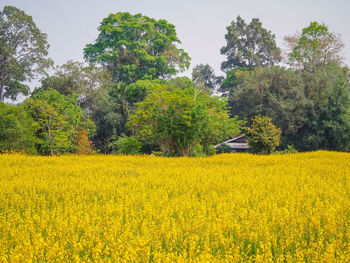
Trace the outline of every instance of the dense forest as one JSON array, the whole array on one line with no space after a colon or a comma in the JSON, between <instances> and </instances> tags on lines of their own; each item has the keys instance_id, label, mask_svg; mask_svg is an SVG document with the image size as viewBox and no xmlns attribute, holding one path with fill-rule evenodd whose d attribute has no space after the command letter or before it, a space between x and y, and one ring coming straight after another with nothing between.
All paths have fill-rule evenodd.
<instances>
[{"instance_id":1,"label":"dense forest","mask_svg":"<svg viewBox=\"0 0 350 263\"><path fill-rule=\"evenodd\" d=\"M181 43L174 26L164 19L157 20L140 14L133 15L127 12L111 14L102 20L98 28L99 33L94 43L87 43L83 51L85 62L69 61L63 65L56 65L48 56L49 45L46 34L37 27L31 16L13 6L5 6L0 14L0 152L25 152L29 154L54 155L70 153L76 154L105 153L135 154L142 153L170 156L202 156L215 154L218 150L214 146L223 141L243 133L261 141L274 141L269 152L274 150L295 149L299 151L325 150L350 151L350 72L342 57L344 45L339 34L330 31L326 25L313 21L297 33L284 38L288 50L285 54L276 44L275 35L263 26L257 17L248 22L239 16L228 25L225 37L227 43L217 52L227 57L220 66L224 76L217 76L209 64L194 65L191 79L177 75L189 69L191 59L188 53L180 48ZM41 78L41 85L32 90L27 86L28 81L36 78ZM20 94L26 98L23 102L14 104Z\"/></svg>"}]
</instances>

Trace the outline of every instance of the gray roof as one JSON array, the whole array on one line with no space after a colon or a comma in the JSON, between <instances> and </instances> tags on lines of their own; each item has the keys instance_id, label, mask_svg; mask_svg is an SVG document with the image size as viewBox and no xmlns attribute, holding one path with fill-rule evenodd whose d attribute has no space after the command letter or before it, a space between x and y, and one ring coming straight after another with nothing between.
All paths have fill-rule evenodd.
<instances>
[{"instance_id":1,"label":"gray roof","mask_svg":"<svg viewBox=\"0 0 350 263\"><path fill-rule=\"evenodd\" d=\"M245 136L246 136L244 133L243 135L233 138L230 139L219 144L215 145L215 148L219 147L220 145L225 144L229 146L233 149L248 149L249 147L248 143L244 143L240 142L240 143L234 141L236 141L244 137Z\"/></svg>"}]
</instances>

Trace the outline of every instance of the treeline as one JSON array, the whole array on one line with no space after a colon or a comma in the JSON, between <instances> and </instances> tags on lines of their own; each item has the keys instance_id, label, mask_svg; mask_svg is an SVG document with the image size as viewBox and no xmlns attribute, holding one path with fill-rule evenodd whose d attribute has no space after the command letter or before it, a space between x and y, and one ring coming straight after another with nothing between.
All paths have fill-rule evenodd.
<instances>
[{"instance_id":1,"label":"treeline","mask_svg":"<svg viewBox=\"0 0 350 263\"><path fill-rule=\"evenodd\" d=\"M198 156L214 154L217 150L213 146L244 131L252 135L260 133L255 137L273 141L272 151L281 141L280 149L295 147L299 151L322 149L344 151L350 151L350 100L349 69L344 65L342 56L343 44L339 35L329 31L326 25L313 22L299 33L284 38L289 50L283 55L276 44L274 35L263 27L257 17L248 24L239 16L227 27L226 44L219 52L227 57L220 67L226 76L216 76L211 66L201 64L193 67L192 78L175 76L189 68L190 58L186 52L178 47L180 43L173 25L164 20L156 20L140 14L132 15L127 12L112 14L104 19L98 28L99 34L95 42L87 45L83 51L86 63L70 61L63 65L54 67L52 61L47 56L49 46L46 35L38 29L30 16L13 6L5 6L0 15L0 120L0 152L21 151L34 154L52 155L68 153L88 154L93 152L134 154L141 153L152 153L170 156ZM26 82L38 74L42 74L41 85L31 92ZM19 95L30 96L18 105L4 104L5 99L15 101ZM269 138L269 128L277 138ZM49 68L52 75L46 74Z\"/></svg>"}]
</instances>

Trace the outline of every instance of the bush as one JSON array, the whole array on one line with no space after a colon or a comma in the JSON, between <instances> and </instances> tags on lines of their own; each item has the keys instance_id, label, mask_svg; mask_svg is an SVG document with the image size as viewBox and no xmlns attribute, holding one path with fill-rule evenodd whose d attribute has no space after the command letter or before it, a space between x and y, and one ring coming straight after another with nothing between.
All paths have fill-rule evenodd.
<instances>
[{"instance_id":1,"label":"bush","mask_svg":"<svg viewBox=\"0 0 350 263\"><path fill-rule=\"evenodd\" d=\"M232 151L231 147L228 145L224 143L222 144L220 144L216 149L216 150L218 154L225 153L231 153Z\"/></svg>"},{"instance_id":2,"label":"bush","mask_svg":"<svg viewBox=\"0 0 350 263\"><path fill-rule=\"evenodd\" d=\"M296 153L299 151L292 145L288 145L287 148L282 151L281 151L278 153L285 154L289 154Z\"/></svg>"},{"instance_id":3,"label":"bush","mask_svg":"<svg viewBox=\"0 0 350 263\"><path fill-rule=\"evenodd\" d=\"M281 133L281 130L273 125L270 117L257 115L252 120L252 126L247 128L246 127L248 138L248 142L250 149L253 153L264 154L270 154L275 151L275 147L279 146Z\"/></svg>"},{"instance_id":4,"label":"bush","mask_svg":"<svg viewBox=\"0 0 350 263\"><path fill-rule=\"evenodd\" d=\"M207 155L204 152L203 146L198 143L197 143L194 148L192 156L197 157L203 157Z\"/></svg>"},{"instance_id":5,"label":"bush","mask_svg":"<svg viewBox=\"0 0 350 263\"><path fill-rule=\"evenodd\" d=\"M119 137L119 138L117 141L113 142L111 146L114 148L115 148L115 152L119 154L139 154L141 150L142 146L142 143L137 140L136 138L132 137L128 137L124 135L124 136Z\"/></svg>"},{"instance_id":6,"label":"bush","mask_svg":"<svg viewBox=\"0 0 350 263\"><path fill-rule=\"evenodd\" d=\"M217 153L217 149L213 146L215 145L209 145L209 146L204 148L204 151L207 156L211 156L216 154Z\"/></svg>"},{"instance_id":7,"label":"bush","mask_svg":"<svg viewBox=\"0 0 350 263\"><path fill-rule=\"evenodd\" d=\"M92 143L88 138L88 131L85 129L81 129L83 130L80 130L78 135L76 139L76 153L79 155L87 155L92 153L93 151L92 147Z\"/></svg>"}]
</instances>

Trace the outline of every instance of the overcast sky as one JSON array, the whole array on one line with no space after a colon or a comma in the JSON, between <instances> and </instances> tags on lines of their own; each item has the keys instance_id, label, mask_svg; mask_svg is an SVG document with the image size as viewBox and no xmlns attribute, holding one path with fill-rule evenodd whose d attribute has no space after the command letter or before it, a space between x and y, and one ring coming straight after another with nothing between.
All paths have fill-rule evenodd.
<instances>
[{"instance_id":1,"label":"overcast sky","mask_svg":"<svg viewBox=\"0 0 350 263\"><path fill-rule=\"evenodd\" d=\"M220 70L220 64L225 58L220 55L220 49L225 43L224 36L226 32L226 27L239 15L248 22L255 17L260 19L264 27L276 35L277 44L282 47L284 36L292 34L309 25L311 21L317 21L326 24L331 32L340 33L345 44L344 52L346 64L350 66L350 0L295 0L291 1L275 0L218 0L214 1L198 0L105 0L0 0L0 8L6 5L13 5L31 15L34 21L43 33L48 34L48 40L50 44L49 56L53 59L56 65L60 65L69 60L83 61L83 49L87 43L93 43L98 34L97 28L102 20L111 13L128 11L133 14L139 13L157 19L165 19L176 26L178 36L182 43L181 47L192 57L191 66L202 63L211 65L215 70L217 74L223 74ZM190 70L185 74L190 76Z\"/></svg>"}]
</instances>

